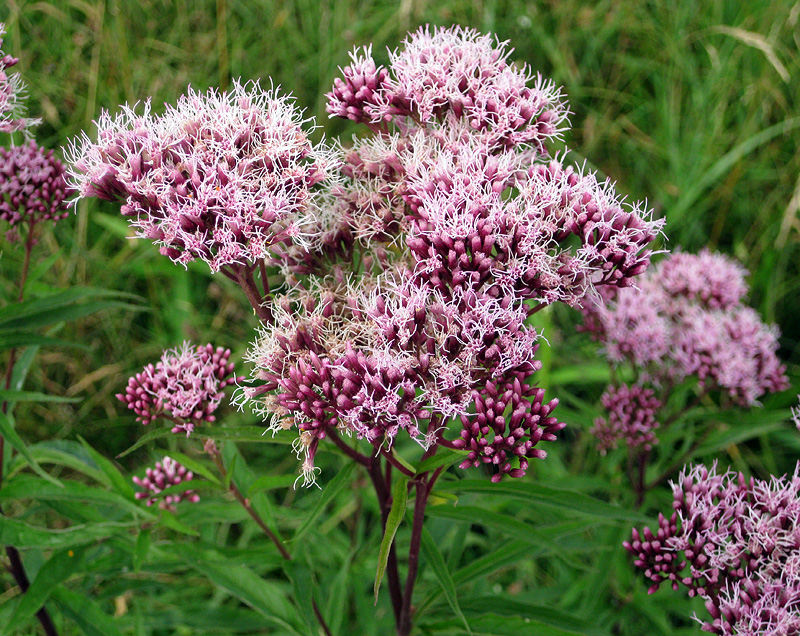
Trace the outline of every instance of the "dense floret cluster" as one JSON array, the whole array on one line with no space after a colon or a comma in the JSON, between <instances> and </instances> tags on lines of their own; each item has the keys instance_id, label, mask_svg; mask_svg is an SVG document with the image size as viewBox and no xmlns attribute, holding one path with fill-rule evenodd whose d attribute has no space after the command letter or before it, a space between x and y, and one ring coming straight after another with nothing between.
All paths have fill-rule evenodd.
<instances>
[{"instance_id":1,"label":"dense floret cluster","mask_svg":"<svg viewBox=\"0 0 800 636\"><path fill-rule=\"evenodd\" d=\"M194 474L169 456L165 456L162 461L156 463L153 468L147 467L144 479L134 475L133 482L143 490L135 494L136 499L146 499L147 507L156 504L162 509L174 512L177 504L184 500L193 503L199 502L200 498L194 490L190 490L166 495L162 495L162 491L169 487L193 480Z\"/></svg>"},{"instance_id":2,"label":"dense floret cluster","mask_svg":"<svg viewBox=\"0 0 800 636\"><path fill-rule=\"evenodd\" d=\"M191 89L161 116L152 115L149 100L140 113L126 105L115 117L105 112L97 122L97 141L85 135L71 146L71 182L81 196L124 201L122 212L140 237L152 239L171 260L184 264L199 259L207 262L213 272L226 267L249 266L265 257L276 244L301 239L306 224L317 213L313 187L329 178L335 166L330 153L322 146L311 145L302 116L292 100L273 91L263 91L257 83L235 83L231 91L222 93L212 89L202 94Z\"/></svg>"},{"instance_id":3,"label":"dense floret cluster","mask_svg":"<svg viewBox=\"0 0 800 636\"><path fill-rule=\"evenodd\" d=\"M215 412L224 396L224 389L242 379L235 376L233 363L229 362L230 350L215 348L210 344L195 347L186 341L181 348L165 351L160 361L146 366L143 371L130 378L124 394L118 394L117 398L135 412L139 421L146 425L158 418L165 418L173 422L172 432L185 431L188 437L201 422L215 422Z\"/></svg>"},{"instance_id":4,"label":"dense floret cluster","mask_svg":"<svg viewBox=\"0 0 800 636\"><path fill-rule=\"evenodd\" d=\"M7 73L8 69L16 65L19 59L3 53L2 48L5 31L5 25L0 22L0 132L10 133L17 131L23 131L30 126L36 124L38 120L27 119L22 116L25 110L24 105L25 92L23 83L17 73Z\"/></svg>"},{"instance_id":5,"label":"dense floret cluster","mask_svg":"<svg viewBox=\"0 0 800 636\"><path fill-rule=\"evenodd\" d=\"M784 367L776 356L778 329L763 323L757 313L742 302L747 290L742 267L727 257L704 250L697 255L678 253L666 258L639 281L637 289L613 290L604 294L605 303L584 302L585 329L603 344L606 356L614 363L630 362L649 380L667 385L691 377L697 378L702 391L720 390L739 405L753 405L762 394L784 390L788 385Z\"/></svg>"},{"instance_id":6,"label":"dense floret cluster","mask_svg":"<svg viewBox=\"0 0 800 636\"><path fill-rule=\"evenodd\" d=\"M66 217L68 213L65 203L67 188L64 165L54 157L52 150L46 150L32 141L25 145L0 148L0 219L7 221L12 227L22 224L34 225L42 221L50 220L57 221Z\"/></svg>"},{"instance_id":7,"label":"dense floret cluster","mask_svg":"<svg viewBox=\"0 0 800 636\"><path fill-rule=\"evenodd\" d=\"M495 478L523 476L531 458L545 456L539 442L552 441L563 425L552 415L557 400L546 401L534 378L540 334L525 322L531 313L560 300L573 306L600 286L626 287L647 267L651 253L648 247L662 227L639 205L627 205L617 197L612 184L549 155L547 146L565 130L568 110L559 89L526 68L509 64L505 44L469 29L424 28L410 35L385 69L374 63L370 48L356 50L329 94L328 113L367 124L374 133L341 150L344 180L329 191L327 205L309 230L310 245L288 245L279 257L290 290L273 304L274 325L266 325L248 357L254 366L253 384L241 395L278 428L298 427L307 480L313 480L313 457L320 440L334 432L371 441L377 452L390 446L402 430L427 449L439 444L467 452L461 467L487 465Z\"/></svg>"},{"instance_id":8,"label":"dense floret cluster","mask_svg":"<svg viewBox=\"0 0 800 636\"><path fill-rule=\"evenodd\" d=\"M598 440L598 450L605 455L608 450L616 448L621 441L632 451L649 450L658 442L655 432L659 425L656 418L658 410L662 405L661 401L655 397L653 390L637 385L630 386L622 384L617 387L609 386L601 398L602 404L607 414L607 418L596 418L591 432Z\"/></svg>"},{"instance_id":9,"label":"dense floret cluster","mask_svg":"<svg viewBox=\"0 0 800 636\"><path fill-rule=\"evenodd\" d=\"M667 583L675 590L686 587L690 596L698 595L705 599L710 619L700 620L705 631L726 636L796 636L800 632L800 470L799 464L793 476L767 480L747 479L740 473L717 474L716 467L695 466L682 472L677 482L673 484L674 510L670 517L660 515L657 531L634 529L631 541L624 545L634 556L636 565L653 584L649 592L655 592L662 583Z\"/></svg>"}]
</instances>

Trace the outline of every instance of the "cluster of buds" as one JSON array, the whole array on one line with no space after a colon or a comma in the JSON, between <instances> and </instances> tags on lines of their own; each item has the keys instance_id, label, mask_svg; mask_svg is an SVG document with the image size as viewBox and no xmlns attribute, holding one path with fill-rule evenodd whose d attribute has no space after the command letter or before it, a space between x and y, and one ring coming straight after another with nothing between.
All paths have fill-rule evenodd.
<instances>
[{"instance_id":1,"label":"cluster of buds","mask_svg":"<svg viewBox=\"0 0 800 636\"><path fill-rule=\"evenodd\" d=\"M125 393L115 396L137 414L138 421L145 425L159 418L166 418L174 424L172 432L185 431L188 437L196 426L204 422L212 422L216 419L214 414L224 396L224 389L242 379L235 376L233 363L229 362L230 350L215 348L210 344L195 347L186 341L181 348L165 351L160 361L146 366L142 371L129 379Z\"/></svg>"},{"instance_id":2,"label":"cluster of buds","mask_svg":"<svg viewBox=\"0 0 800 636\"><path fill-rule=\"evenodd\" d=\"M12 228L21 224L32 226L42 221L51 220L55 222L66 217L68 213L65 203L67 188L64 165L53 156L53 151L41 148L33 140L26 144L9 148L0 148L0 219L7 221Z\"/></svg>"},{"instance_id":3,"label":"cluster of buds","mask_svg":"<svg viewBox=\"0 0 800 636\"><path fill-rule=\"evenodd\" d=\"M184 466L168 456L165 456L162 461L156 463L153 468L147 467L144 479L134 475L133 482L143 490L135 494L136 499L146 499L147 506L151 506L157 503L161 509L168 510L174 512L178 503L182 501L188 501L192 503L197 503L200 499L195 490L187 490L177 493L162 495L162 491L171 486L175 486L192 480L194 476L192 472L187 470Z\"/></svg>"},{"instance_id":4,"label":"cluster of buds","mask_svg":"<svg viewBox=\"0 0 800 636\"><path fill-rule=\"evenodd\" d=\"M608 414L607 418L596 418L591 432L598 440L598 450L604 455L611 449L617 448L620 441L624 442L630 451L649 450L658 442L655 432L659 425L656 416L662 404L655 396L653 390L637 385L630 386L623 384L617 387L609 386L601 398L602 405Z\"/></svg>"},{"instance_id":5,"label":"cluster of buds","mask_svg":"<svg viewBox=\"0 0 800 636\"><path fill-rule=\"evenodd\" d=\"M309 231L309 245L288 245L280 259L291 289L273 305L274 325L267 325L248 355L254 366L253 383L241 395L278 428L297 427L307 481L313 480L313 457L320 441L333 431L368 440L379 452L403 432L424 446L441 445L468 451L462 467L486 465L495 479L524 476L531 458L546 456L539 443L553 441L563 425L552 414L558 400L546 401L534 378L540 333L525 323L531 312L559 300L572 305L599 286L627 287L647 266L651 253L647 248L662 228L640 205L627 205L617 197L611 184L551 156L546 146L564 131L568 109L559 89L525 67L509 64L506 44L469 29L424 28L410 35L385 69L375 63L369 47L357 50L328 95L328 113L366 124L374 133L341 150L344 180L329 191L327 206Z\"/></svg>"},{"instance_id":6,"label":"cluster of buds","mask_svg":"<svg viewBox=\"0 0 800 636\"><path fill-rule=\"evenodd\" d=\"M80 196L123 201L122 212L140 237L153 240L170 259L183 264L199 259L205 261L215 273L225 267L251 266L266 257L273 247L283 242L302 241L303 228L313 220L317 207L314 186L330 178L335 163L329 151L310 142L301 113L290 98L260 88L259 83L235 84L230 92L220 93L212 89L205 93L190 90L160 116L152 115L147 101L141 114L126 105L114 118L105 111L97 122L97 141L85 135L71 146L71 181Z\"/></svg>"},{"instance_id":7,"label":"cluster of buds","mask_svg":"<svg viewBox=\"0 0 800 636\"><path fill-rule=\"evenodd\" d=\"M22 117L24 113L24 97L25 93L24 86L18 74L14 73L9 74L7 70L18 63L18 59L3 53L2 48L5 25L0 22L0 132L10 133L17 131L23 131L30 126L36 124L39 120L33 120Z\"/></svg>"},{"instance_id":8,"label":"cluster of buds","mask_svg":"<svg viewBox=\"0 0 800 636\"><path fill-rule=\"evenodd\" d=\"M776 636L800 633L800 470L800 463L792 477L773 478L769 480L747 479L740 473L717 474L716 467L695 466L682 472L677 482L673 484L674 510L670 517L660 515L657 531L633 529L632 539L623 545L635 556L635 563L652 583L650 593L655 592L663 582L675 589L685 586L690 596L703 597L711 619L700 620L705 631L724 636Z\"/></svg>"},{"instance_id":9,"label":"cluster of buds","mask_svg":"<svg viewBox=\"0 0 800 636\"><path fill-rule=\"evenodd\" d=\"M744 305L742 300L747 291L744 268L729 258L704 250L697 255L678 253L669 256L640 280L638 289L615 290L604 295L605 304L584 303L585 329L603 344L606 356L614 363L630 362L648 379L656 383L677 382L690 377L697 378L702 391L720 390L736 403L745 406L755 404L762 394L784 390L788 385L785 369L776 356L778 331L776 327L765 325L754 310Z\"/></svg>"}]
</instances>

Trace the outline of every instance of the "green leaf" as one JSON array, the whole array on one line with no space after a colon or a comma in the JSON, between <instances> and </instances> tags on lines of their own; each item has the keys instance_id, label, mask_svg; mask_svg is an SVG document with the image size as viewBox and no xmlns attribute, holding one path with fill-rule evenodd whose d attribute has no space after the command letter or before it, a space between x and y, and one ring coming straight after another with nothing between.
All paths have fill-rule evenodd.
<instances>
[{"instance_id":1,"label":"green leaf","mask_svg":"<svg viewBox=\"0 0 800 636\"><path fill-rule=\"evenodd\" d=\"M157 429L146 434L141 437L130 447L116 456L116 460L124 457L136 450L145 444L153 440L165 437L171 434L171 429Z\"/></svg>"},{"instance_id":2,"label":"green leaf","mask_svg":"<svg viewBox=\"0 0 800 636\"><path fill-rule=\"evenodd\" d=\"M196 546L177 544L173 548L186 563L201 573L217 586L251 607L273 624L288 630L292 633L302 636L298 628L299 618L295 609L287 602L285 591L273 582L263 579L247 567L232 565L220 554L208 550L199 551Z\"/></svg>"},{"instance_id":3,"label":"green leaf","mask_svg":"<svg viewBox=\"0 0 800 636\"><path fill-rule=\"evenodd\" d=\"M91 447L85 439L79 436L80 443L90 458L100 469L106 480L106 484L113 488L119 494L130 500L134 499L134 489L131 480L123 475L117 467L108 459Z\"/></svg>"},{"instance_id":4,"label":"green leaf","mask_svg":"<svg viewBox=\"0 0 800 636\"><path fill-rule=\"evenodd\" d=\"M730 414L720 413L716 416L727 424L721 429L711 433L702 445L691 456L698 457L714 453L733 445L746 441L759 436L786 428L787 413L783 411L774 411L768 412L755 411Z\"/></svg>"},{"instance_id":5,"label":"green leaf","mask_svg":"<svg viewBox=\"0 0 800 636\"><path fill-rule=\"evenodd\" d=\"M148 529L142 529L138 534L132 560L134 572L138 573L143 563L145 563L150 549L151 541L151 531Z\"/></svg>"},{"instance_id":6,"label":"green leaf","mask_svg":"<svg viewBox=\"0 0 800 636\"><path fill-rule=\"evenodd\" d=\"M85 594L72 591L61 586L52 591L51 596L57 603L63 614L76 623L87 636L121 636L117 623L112 617L102 611L99 605Z\"/></svg>"},{"instance_id":7,"label":"green leaf","mask_svg":"<svg viewBox=\"0 0 800 636\"><path fill-rule=\"evenodd\" d=\"M504 496L519 499L531 504L542 505L571 512L579 515L614 520L621 520L642 522L648 520L645 516L604 502L580 492L557 488L551 485L544 486L540 484L504 481L499 483L492 483L487 480L465 480L441 483L437 487L438 491L481 493L487 493L493 496Z\"/></svg>"},{"instance_id":8,"label":"green leaf","mask_svg":"<svg viewBox=\"0 0 800 636\"><path fill-rule=\"evenodd\" d=\"M537 622L571 633L589 636L602 636L608 633L596 629L591 624L577 616L572 612L568 612L549 606L522 601L504 594L500 595L471 597L462 599L462 609L468 614L477 618L486 614L486 608L491 608L492 613L509 617L531 618Z\"/></svg>"},{"instance_id":9,"label":"green leaf","mask_svg":"<svg viewBox=\"0 0 800 636\"><path fill-rule=\"evenodd\" d=\"M352 472L355 467L355 463L349 461L344 467L330 482L322 491L321 495L311 512L306 517L304 522L295 533L291 540L294 545L297 545L300 540L316 523L318 518L322 513L327 505L345 486L349 485L349 479Z\"/></svg>"},{"instance_id":10,"label":"green leaf","mask_svg":"<svg viewBox=\"0 0 800 636\"><path fill-rule=\"evenodd\" d=\"M0 401L12 402L21 402L58 403L73 403L81 401L81 398L72 398L36 392L8 389L0 389Z\"/></svg>"},{"instance_id":11,"label":"green leaf","mask_svg":"<svg viewBox=\"0 0 800 636\"><path fill-rule=\"evenodd\" d=\"M14 428L12 417L4 413L0 409L0 434L8 441L11 446L19 452L31 468L44 479L58 486L63 487L60 481L50 475L45 471L41 467L31 454L28 448ZM12 543L11 545L17 545Z\"/></svg>"},{"instance_id":12,"label":"green leaf","mask_svg":"<svg viewBox=\"0 0 800 636\"><path fill-rule=\"evenodd\" d=\"M131 294L101 289L76 287L43 297L12 304L0 309L0 328L9 329L36 329L53 324L77 319L107 308L115 307L120 308L141 309L129 303L109 299L116 298L136 299L137 297Z\"/></svg>"},{"instance_id":13,"label":"green leaf","mask_svg":"<svg viewBox=\"0 0 800 636\"><path fill-rule=\"evenodd\" d=\"M163 526L185 535L196 537L200 536L199 532L180 521L173 513L163 510L159 521Z\"/></svg>"},{"instance_id":14,"label":"green leaf","mask_svg":"<svg viewBox=\"0 0 800 636\"><path fill-rule=\"evenodd\" d=\"M466 451L447 449L438 451L437 454L422 461L413 469L417 475L442 467L446 468L464 459L468 453Z\"/></svg>"},{"instance_id":15,"label":"green leaf","mask_svg":"<svg viewBox=\"0 0 800 636\"><path fill-rule=\"evenodd\" d=\"M481 616L471 619L471 624L475 633L481 636L518 636L522 635L541 636L580 636L586 633L569 629L563 629L549 625L532 617L503 616L493 613L486 613ZM457 619L424 624L428 632L454 633L461 634L463 629Z\"/></svg>"},{"instance_id":16,"label":"green leaf","mask_svg":"<svg viewBox=\"0 0 800 636\"><path fill-rule=\"evenodd\" d=\"M266 491L293 486L297 479L296 475L265 475L255 480L250 486L246 495L249 499L255 494L259 492Z\"/></svg>"},{"instance_id":17,"label":"green leaf","mask_svg":"<svg viewBox=\"0 0 800 636\"><path fill-rule=\"evenodd\" d=\"M0 499L32 499L45 501L54 500L74 501L99 505L112 505L135 515L155 519L155 515L135 503L118 492L110 491L71 480L56 485L30 475L18 475L3 484L0 494Z\"/></svg>"},{"instance_id":18,"label":"green leaf","mask_svg":"<svg viewBox=\"0 0 800 636\"><path fill-rule=\"evenodd\" d=\"M465 628L469 634L473 634L459 604L455 584L445 562L444 557L427 529L423 527L421 548L424 555L439 583L448 603L455 614L463 623Z\"/></svg>"},{"instance_id":19,"label":"green leaf","mask_svg":"<svg viewBox=\"0 0 800 636\"><path fill-rule=\"evenodd\" d=\"M244 426L242 427L207 427L196 429L193 433L193 437L198 437L202 439L211 439L219 441L252 442L282 444L292 444L297 437L287 432L285 434L277 433L274 436L265 426Z\"/></svg>"},{"instance_id":20,"label":"green leaf","mask_svg":"<svg viewBox=\"0 0 800 636\"><path fill-rule=\"evenodd\" d=\"M78 348L88 350L89 347L81 343L74 343L66 340L45 336L34 332L20 331L5 331L0 333L0 350L4 350L32 345L47 346L55 347L56 346Z\"/></svg>"},{"instance_id":21,"label":"green leaf","mask_svg":"<svg viewBox=\"0 0 800 636\"><path fill-rule=\"evenodd\" d=\"M54 530L33 526L17 519L0 516L0 545L13 545L18 548L39 548L60 549L83 545L106 539L121 532L125 532L136 523L97 523L76 525L66 529Z\"/></svg>"},{"instance_id":22,"label":"green leaf","mask_svg":"<svg viewBox=\"0 0 800 636\"><path fill-rule=\"evenodd\" d=\"M176 460L193 473L201 476L215 485L220 486L222 485L218 477L203 463L180 452L174 451L170 451L169 456Z\"/></svg>"},{"instance_id":23,"label":"green leaf","mask_svg":"<svg viewBox=\"0 0 800 636\"><path fill-rule=\"evenodd\" d=\"M377 605L379 590L387 565L390 549L394 539L397 530L405 514L408 493L407 488L407 479L399 475L392 487L392 505L387 518L384 534L380 547L376 577L374 587L375 604Z\"/></svg>"},{"instance_id":24,"label":"green leaf","mask_svg":"<svg viewBox=\"0 0 800 636\"><path fill-rule=\"evenodd\" d=\"M54 552L50 559L42 565L27 591L23 594L20 601L6 626L7 633L10 633L23 622L33 617L44 604L56 586L65 581L74 573L83 568L83 548L76 548L76 550L67 549Z\"/></svg>"}]
</instances>

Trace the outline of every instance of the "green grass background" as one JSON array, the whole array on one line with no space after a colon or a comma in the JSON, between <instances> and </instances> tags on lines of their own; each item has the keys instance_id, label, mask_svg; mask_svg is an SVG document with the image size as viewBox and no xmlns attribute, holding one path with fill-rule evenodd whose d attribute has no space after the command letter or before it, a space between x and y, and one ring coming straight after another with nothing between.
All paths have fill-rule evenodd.
<instances>
[{"instance_id":1,"label":"green grass background","mask_svg":"<svg viewBox=\"0 0 800 636\"><path fill-rule=\"evenodd\" d=\"M7 1L0 8L0 20L6 23L5 51L21 58L17 68L29 87L29 113L44 120L34 133L41 144L57 148L90 126L102 109L152 98L155 112L192 87L227 86L233 77L282 85L320 126L317 136L349 135L357 129L346 122L326 118L324 95L353 46L372 43L378 60L420 24L461 25L493 32L516 48L512 57L562 84L570 102L572 129L565 138L574 158L616 181L618 190L633 199L646 199L657 215L667 218L665 248L695 251L707 246L739 258L751 273L751 304L782 329L781 356L788 363L794 389L764 402L783 408L797 401L800 353L800 2L719 0L692 3L631 0L537 2L477 0L302 0L281 2L265 0L66 0L62 2ZM28 290L33 294L77 284L131 292L143 297L140 311L107 312L63 328L59 336L85 344L85 349L41 352L27 388L83 398L78 404L30 406L17 412L27 441L84 437L110 457L130 446L143 432L112 396L123 388L128 376L186 338L228 346L239 359L254 336L255 320L227 279L211 277L203 264L184 269L159 256L149 243L131 240L115 205L82 201L73 216L42 236ZM558 310L556 331L548 311L539 314L553 348L542 351L544 385L563 400L561 418L576 414L602 391L604 377L579 367L595 352L583 336L573 334L574 313ZM793 466L799 444L782 447L776 438L764 436L742 451L748 464L766 472ZM0 285L6 300L11 299L23 250L5 247L0 262ZM295 456L280 448L252 461L276 474L296 471ZM550 474L559 475L573 450L555 450ZM144 449L121 460L126 468L140 467L149 457ZM253 424L252 416L232 413L232 424ZM533 577L537 566L523 563L518 571ZM651 628L664 606L654 606ZM640 608L649 602L638 590ZM687 634L698 630L687 620Z\"/></svg>"}]
</instances>

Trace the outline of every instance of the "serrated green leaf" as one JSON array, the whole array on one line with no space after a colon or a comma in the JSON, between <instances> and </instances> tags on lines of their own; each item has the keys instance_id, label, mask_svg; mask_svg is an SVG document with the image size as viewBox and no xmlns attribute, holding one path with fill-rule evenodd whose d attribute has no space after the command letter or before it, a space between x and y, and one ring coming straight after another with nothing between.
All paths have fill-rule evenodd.
<instances>
[{"instance_id":1,"label":"serrated green leaf","mask_svg":"<svg viewBox=\"0 0 800 636\"><path fill-rule=\"evenodd\" d=\"M216 427L218 428L207 427L196 429L193 433L193 437L197 437L203 439L212 439L218 441L249 442L282 444L292 444L297 437L288 433L285 434L277 433L273 436L266 427L260 426L244 426L242 427Z\"/></svg>"},{"instance_id":2,"label":"serrated green leaf","mask_svg":"<svg viewBox=\"0 0 800 636\"><path fill-rule=\"evenodd\" d=\"M161 525L185 535L196 537L201 535L198 531L188 526L182 522L171 512L164 510L159 520Z\"/></svg>"},{"instance_id":3,"label":"serrated green leaf","mask_svg":"<svg viewBox=\"0 0 800 636\"><path fill-rule=\"evenodd\" d=\"M545 486L538 484L506 481L498 483L493 483L488 481L467 479L453 482L440 483L437 487L437 491L483 493L520 499L529 503L548 506L580 515L613 520L646 521L646 517L638 513L618 507L594 498L581 492L562 489L549 485Z\"/></svg>"},{"instance_id":4,"label":"serrated green leaf","mask_svg":"<svg viewBox=\"0 0 800 636\"><path fill-rule=\"evenodd\" d=\"M73 403L81 401L81 398L74 398L59 396L38 392L9 389L0 389L0 401L11 402L26 402L49 403Z\"/></svg>"},{"instance_id":5,"label":"serrated green leaf","mask_svg":"<svg viewBox=\"0 0 800 636\"><path fill-rule=\"evenodd\" d=\"M42 479L29 475L17 475L12 479L5 482L0 490L0 499L33 499L45 501L56 500L73 501L103 505L112 505L135 515L154 519L156 516L119 493L91 486L75 481L65 481L57 486Z\"/></svg>"},{"instance_id":6,"label":"serrated green leaf","mask_svg":"<svg viewBox=\"0 0 800 636\"><path fill-rule=\"evenodd\" d=\"M52 591L51 596L57 603L64 615L76 623L87 636L122 636L114 618L103 612L99 605L85 594L72 591L61 586Z\"/></svg>"},{"instance_id":7,"label":"serrated green leaf","mask_svg":"<svg viewBox=\"0 0 800 636\"><path fill-rule=\"evenodd\" d=\"M280 488L292 487L298 478L294 475L266 475L255 480L248 489L246 496L250 498L255 494L259 492L272 490Z\"/></svg>"},{"instance_id":8,"label":"serrated green leaf","mask_svg":"<svg viewBox=\"0 0 800 636\"><path fill-rule=\"evenodd\" d=\"M193 473L201 476L213 484L218 486L222 485L217 475L216 475L205 465L201 462L180 452L174 451L170 451L169 456L176 460Z\"/></svg>"},{"instance_id":9,"label":"serrated green leaf","mask_svg":"<svg viewBox=\"0 0 800 636\"><path fill-rule=\"evenodd\" d=\"M79 441L91 459L99 468L106 479L106 484L112 488L118 493L129 500L134 500L134 489L131 480L122 475L119 469L108 459L91 447L85 439L79 436Z\"/></svg>"},{"instance_id":10,"label":"serrated green leaf","mask_svg":"<svg viewBox=\"0 0 800 636\"><path fill-rule=\"evenodd\" d=\"M83 548L76 547L76 550L64 549L54 552L48 561L42 565L27 591L23 594L6 627L6 633L10 633L23 622L33 617L47 600L56 586L65 581L74 573L83 567Z\"/></svg>"},{"instance_id":11,"label":"serrated green leaf","mask_svg":"<svg viewBox=\"0 0 800 636\"><path fill-rule=\"evenodd\" d=\"M73 288L43 297L11 304L0 309L0 328L11 329L33 329L86 316L108 307L123 307L141 309L129 303L109 299L116 298L137 299L134 295L121 292L92 288L73 287Z\"/></svg>"},{"instance_id":12,"label":"serrated green leaf","mask_svg":"<svg viewBox=\"0 0 800 636\"><path fill-rule=\"evenodd\" d=\"M2 331L0 334L0 350L5 350L33 345L55 347L69 347L89 350L87 345L80 343L76 343L61 339L50 337L33 332L21 331Z\"/></svg>"},{"instance_id":13,"label":"serrated green leaf","mask_svg":"<svg viewBox=\"0 0 800 636\"><path fill-rule=\"evenodd\" d=\"M446 468L464 459L468 453L464 451L448 449L438 451L437 454L422 461L416 467L412 467L417 475L442 467Z\"/></svg>"},{"instance_id":14,"label":"serrated green leaf","mask_svg":"<svg viewBox=\"0 0 800 636\"><path fill-rule=\"evenodd\" d=\"M274 583L260 577L247 567L241 566L232 566L220 555L215 555L208 550L201 552L194 546L177 544L173 547L186 563L204 575L214 584L253 608L271 623L288 630L298 636L304 636L299 629L300 620L296 610L287 602L284 590Z\"/></svg>"},{"instance_id":15,"label":"serrated green leaf","mask_svg":"<svg viewBox=\"0 0 800 636\"><path fill-rule=\"evenodd\" d=\"M138 534L132 560L134 572L139 572L142 565L147 561L147 557L150 549L151 541L151 531L148 529L142 529Z\"/></svg>"},{"instance_id":16,"label":"serrated green leaf","mask_svg":"<svg viewBox=\"0 0 800 636\"><path fill-rule=\"evenodd\" d=\"M54 530L33 526L17 519L0 516L0 542L4 545L13 545L18 548L39 548L60 549L83 545L107 538L121 532L126 532L135 523L97 523L76 525L66 529Z\"/></svg>"},{"instance_id":17,"label":"serrated green leaf","mask_svg":"<svg viewBox=\"0 0 800 636\"><path fill-rule=\"evenodd\" d=\"M344 467L323 489L319 499L310 513L291 539L292 544L296 545L314 525L321 514L327 505L345 486L349 484L349 478L355 466L354 462L349 462Z\"/></svg>"},{"instance_id":18,"label":"serrated green leaf","mask_svg":"<svg viewBox=\"0 0 800 636\"><path fill-rule=\"evenodd\" d=\"M43 470L39 464L31 454L27 446L15 430L12 417L4 413L0 409L0 434L8 441L11 446L19 452L31 468L44 479L60 487L63 487L60 481L53 477Z\"/></svg>"},{"instance_id":19,"label":"serrated green leaf","mask_svg":"<svg viewBox=\"0 0 800 636\"><path fill-rule=\"evenodd\" d=\"M472 631L460 607L456 590L455 584L442 554L428 530L423 527L421 545L423 554L437 579L448 603L455 614L462 621L467 632L471 635Z\"/></svg>"},{"instance_id":20,"label":"serrated green leaf","mask_svg":"<svg viewBox=\"0 0 800 636\"><path fill-rule=\"evenodd\" d=\"M377 571L374 586L375 605L377 604L380 586L388 563L389 552L398 528L405 514L408 493L407 488L408 479L398 475L392 487L392 505L386 520L386 525L379 552Z\"/></svg>"},{"instance_id":21,"label":"serrated green leaf","mask_svg":"<svg viewBox=\"0 0 800 636\"><path fill-rule=\"evenodd\" d=\"M149 432L141 437L131 446L116 456L117 459L123 458L147 443L153 440L165 437L171 434L170 429L159 429Z\"/></svg>"}]
</instances>

